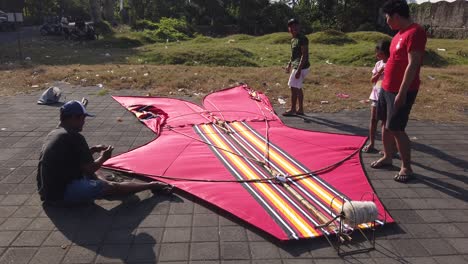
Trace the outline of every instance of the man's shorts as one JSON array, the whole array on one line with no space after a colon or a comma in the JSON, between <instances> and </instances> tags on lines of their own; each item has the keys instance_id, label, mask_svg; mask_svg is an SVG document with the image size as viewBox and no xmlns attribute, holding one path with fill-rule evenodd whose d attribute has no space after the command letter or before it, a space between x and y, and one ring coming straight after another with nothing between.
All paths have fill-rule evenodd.
<instances>
[{"instance_id":1,"label":"man's shorts","mask_svg":"<svg viewBox=\"0 0 468 264\"><path fill-rule=\"evenodd\" d=\"M302 69L300 78L296 79L295 76L297 69L293 69L291 72L289 79L288 84L289 87L300 88L298 89L302 88L304 80L309 71L309 68L305 69Z\"/></svg>"},{"instance_id":2,"label":"man's shorts","mask_svg":"<svg viewBox=\"0 0 468 264\"><path fill-rule=\"evenodd\" d=\"M64 197L64 201L74 203L89 202L94 200L103 196L104 182L100 180L82 178L84 179L74 180L66 186Z\"/></svg>"},{"instance_id":3,"label":"man's shorts","mask_svg":"<svg viewBox=\"0 0 468 264\"><path fill-rule=\"evenodd\" d=\"M406 127L411 109L415 101L418 91L412 91L407 93L406 103L398 109L395 109L394 104L397 93L393 93L382 89L379 95L378 105L377 108L377 112L379 119L385 122L385 128L391 131L404 131Z\"/></svg>"}]
</instances>

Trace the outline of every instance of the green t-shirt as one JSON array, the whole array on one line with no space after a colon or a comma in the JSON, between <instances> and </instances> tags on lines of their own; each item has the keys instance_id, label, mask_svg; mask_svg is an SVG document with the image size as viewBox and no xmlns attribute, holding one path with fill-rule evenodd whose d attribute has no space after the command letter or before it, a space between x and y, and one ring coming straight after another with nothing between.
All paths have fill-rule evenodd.
<instances>
[{"instance_id":1,"label":"green t-shirt","mask_svg":"<svg viewBox=\"0 0 468 264\"><path fill-rule=\"evenodd\" d=\"M299 34L296 38L292 38L291 41L291 64L294 69L297 69L300 63L301 57L302 57L302 53L301 46L308 46L309 41L305 35ZM310 63L307 57L307 61L303 64L302 70L310 67Z\"/></svg>"}]
</instances>

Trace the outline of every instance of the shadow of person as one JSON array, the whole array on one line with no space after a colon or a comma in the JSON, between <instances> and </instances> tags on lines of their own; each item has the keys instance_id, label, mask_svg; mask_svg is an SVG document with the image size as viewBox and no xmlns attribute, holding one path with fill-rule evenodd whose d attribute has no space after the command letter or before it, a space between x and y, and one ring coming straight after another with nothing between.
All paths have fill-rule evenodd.
<instances>
[{"instance_id":1,"label":"shadow of person","mask_svg":"<svg viewBox=\"0 0 468 264\"><path fill-rule=\"evenodd\" d=\"M97 253L97 262L107 262L115 260L125 263L129 262L142 261L153 263L157 263L157 243L161 242L163 228L156 228L138 229L142 222L155 212L160 214L154 215L154 219L160 218L163 224L166 217L164 208L169 208L169 201L173 201L175 196L152 196L141 201L137 195L122 197L120 201L115 199L105 200L100 200L96 203L78 206L54 206L43 204L44 211L59 231L69 242L62 245L64 249L70 247L64 261L85 255L92 261Z\"/></svg>"}]
</instances>

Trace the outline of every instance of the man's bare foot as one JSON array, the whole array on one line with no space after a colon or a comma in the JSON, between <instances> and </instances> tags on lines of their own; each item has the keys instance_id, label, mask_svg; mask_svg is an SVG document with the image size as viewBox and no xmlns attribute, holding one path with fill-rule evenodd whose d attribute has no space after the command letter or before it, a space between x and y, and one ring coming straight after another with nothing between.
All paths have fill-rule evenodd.
<instances>
[{"instance_id":1,"label":"man's bare foot","mask_svg":"<svg viewBox=\"0 0 468 264\"><path fill-rule=\"evenodd\" d=\"M150 183L151 186L151 190L153 194L159 194L159 193L167 195L171 194L173 191L173 187L175 186L168 184L162 182L154 181Z\"/></svg>"}]
</instances>

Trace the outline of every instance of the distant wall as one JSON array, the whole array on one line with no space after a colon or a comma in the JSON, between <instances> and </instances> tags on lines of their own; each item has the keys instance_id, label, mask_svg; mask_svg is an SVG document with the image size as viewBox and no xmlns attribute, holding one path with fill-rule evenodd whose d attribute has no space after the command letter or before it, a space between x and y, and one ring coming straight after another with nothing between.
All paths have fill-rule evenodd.
<instances>
[{"instance_id":1,"label":"distant wall","mask_svg":"<svg viewBox=\"0 0 468 264\"><path fill-rule=\"evenodd\" d=\"M411 15L414 21L425 27L427 31L432 37L443 38L456 38L463 39L468 38L468 1L464 0L458 0L454 2L448 2L442 1L434 3L425 3L418 5L411 5Z\"/></svg>"}]
</instances>

